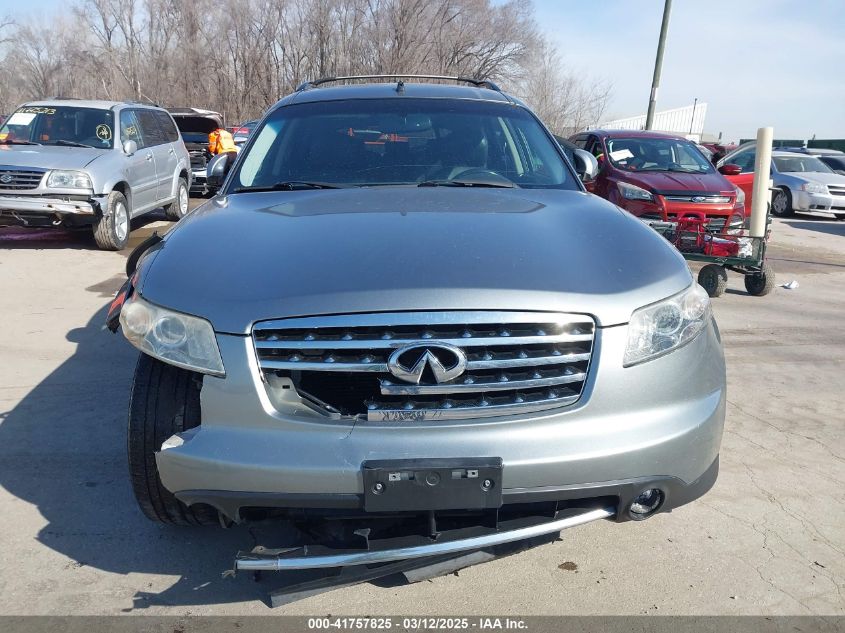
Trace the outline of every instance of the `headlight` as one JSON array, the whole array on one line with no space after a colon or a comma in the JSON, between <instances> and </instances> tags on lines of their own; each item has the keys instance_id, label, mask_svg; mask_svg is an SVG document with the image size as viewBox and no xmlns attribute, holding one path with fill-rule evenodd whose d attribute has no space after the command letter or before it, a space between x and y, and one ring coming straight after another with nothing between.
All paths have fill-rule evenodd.
<instances>
[{"instance_id":1,"label":"headlight","mask_svg":"<svg viewBox=\"0 0 845 633\"><path fill-rule=\"evenodd\" d=\"M167 363L199 372L224 377L225 372L213 328L209 322L197 317L168 310L151 304L135 293L121 308L120 321L124 335L130 343L142 351Z\"/></svg>"},{"instance_id":2,"label":"headlight","mask_svg":"<svg viewBox=\"0 0 845 633\"><path fill-rule=\"evenodd\" d=\"M54 170L50 174L47 180L47 187L54 188L79 189L92 189L92 184L89 176L83 172L75 171Z\"/></svg>"},{"instance_id":3,"label":"headlight","mask_svg":"<svg viewBox=\"0 0 845 633\"><path fill-rule=\"evenodd\" d=\"M623 363L625 367L640 363L663 355L686 344L695 338L705 327L710 317L710 300L705 290L695 282L690 288L674 296L637 310L633 313L628 326L628 340Z\"/></svg>"},{"instance_id":4,"label":"headlight","mask_svg":"<svg viewBox=\"0 0 845 633\"><path fill-rule=\"evenodd\" d=\"M735 204L740 206L744 206L746 197L743 190L737 186L735 186L736 192L736 200Z\"/></svg>"},{"instance_id":5,"label":"headlight","mask_svg":"<svg viewBox=\"0 0 845 633\"><path fill-rule=\"evenodd\" d=\"M800 188L803 191L810 193L820 193L824 194L828 193L827 186L820 183L810 182L806 182L801 185Z\"/></svg>"},{"instance_id":6,"label":"headlight","mask_svg":"<svg viewBox=\"0 0 845 633\"><path fill-rule=\"evenodd\" d=\"M625 199L632 200L653 201L654 199L651 193L639 187L621 181L617 183L620 193Z\"/></svg>"}]
</instances>

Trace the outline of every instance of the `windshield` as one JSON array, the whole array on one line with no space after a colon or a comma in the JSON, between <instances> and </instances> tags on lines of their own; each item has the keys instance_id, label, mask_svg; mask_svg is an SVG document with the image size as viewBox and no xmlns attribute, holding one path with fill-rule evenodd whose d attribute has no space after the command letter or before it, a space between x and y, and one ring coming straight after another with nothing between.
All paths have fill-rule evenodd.
<instances>
[{"instance_id":1,"label":"windshield","mask_svg":"<svg viewBox=\"0 0 845 633\"><path fill-rule=\"evenodd\" d=\"M30 143L46 145L56 145L87 146L104 149L113 148L114 113L110 110L65 106L52 106L24 106L11 115L0 128L0 143Z\"/></svg>"},{"instance_id":2,"label":"windshield","mask_svg":"<svg viewBox=\"0 0 845 633\"><path fill-rule=\"evenodd\" d=\"M439 184L578 189L578 185L551 139L534 117L525 109L507 104L462 100L396 98L384 100L327 101L282 107L271 114L254 137L233 178L232 189L237 190L271 188L282 183L319 183L332 186L358 186Z\"/></svg>"},{"instance_id":3,"label":"windshield","mask_svg":"<svg viewBox=\"0 0 845 633\"><path fill-rule=\"evenodd\" d=\"M812 156L799 156L779 157L774 157L773 160L778 171L781 172L817 172L830 173L832 170L817 158Z\"/></svg>"},{"instance_id":4,"label":"windshield","mask_svg":"<svg viewBox=\"0 0 845 633\"><path fill-rule=\"evenodd\" d=\"M693 143L684 140L665 138L644 138L611 138L606 140L608 155L611 163L617 168L628 171L672 171L694 173L710 173L715 169Z\"/></svg>"}]
</instances>

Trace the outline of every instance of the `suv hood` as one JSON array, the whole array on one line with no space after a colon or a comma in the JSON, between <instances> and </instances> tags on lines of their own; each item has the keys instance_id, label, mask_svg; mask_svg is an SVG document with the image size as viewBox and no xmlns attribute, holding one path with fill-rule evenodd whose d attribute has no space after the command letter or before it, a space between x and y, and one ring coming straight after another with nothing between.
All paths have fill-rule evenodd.
<instances>
[{"instance_id":1,"label":"suv hood","mask_svg":"<svg viewBox=\"0 0 845 633\"><path fill-rule=\"evenodd\" d=\"M163 246L145 260L137 285L142 295L153 303L209 319L218 332L248 334L254 321L288 317L359 312L474 309L559 311L591 314L603 326L626 323L634 309L679 292L693 282L689 270L681 255L663 238L619 208L590 194L575 191L384 187L264 193L241 193L213 199L182 220L166 237Z\"/></svg>"},{"instance_id":2,"label":"suv hood","mask_svg":"<svg viewBox=\"0 0 845 633\"><path fill-rule=\"evenodd\" d=\"M687 193L722 193L726 195L731 195L735 193L735 189L723 175L717 172L701 174L674 172L655 172L625 172L621 179L625 181L655 193L665 195Z\"/></svg>"},{"instance_id":3,"label":"suv hood","mask_svg":"<svg viewBox=\"0 0 845 633\"><path fill-rule=\"evenodd\" d=\"M0 165L14 167L29 167L53 169L80 169L84 168L97 158L113 150L105 149L42 145L0 145Z\"/></svg>"}]
</instances>

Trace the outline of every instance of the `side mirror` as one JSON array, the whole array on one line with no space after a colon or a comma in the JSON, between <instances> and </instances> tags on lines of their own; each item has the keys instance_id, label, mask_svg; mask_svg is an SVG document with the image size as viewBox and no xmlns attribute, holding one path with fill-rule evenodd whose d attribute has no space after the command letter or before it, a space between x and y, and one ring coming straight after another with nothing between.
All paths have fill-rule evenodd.
<instances>
[{"instance_id":1,"label":"side mirror","mask_svg":"<svg viewBox=\"0 0 845 633\"><path fill-rule=\"evenodd\" d=\"M728 175L732 176L742 174L742 169L739 165L733 164L725 164L718 168L719 172L724 175Z\"/></svg>"},{"instance_id":2,"label":"side mirror","mask_svg":"<svg viewBox=\"0 0 845 633\"><path fill-rule=\"evenodd\" d=\"M237 155L237 152L231 151L214 156L207 165L206 170L206 181L209 188L218 189L223 183L225 178L232 166Z\"/></svg>"},{"instance_id":3,"label":"side mirror","mask_svg":"<svg viewBox=\"0 0 845 633\"><path fill-rule=\"evenodd\" d=\"M575 162L574 165L576 172L583 182L588 182L594 179L598 172L598 161L590 152L580 149L573 150Z\"/></svg>"},{"instance_id":4,"label":"side mirror","mask_svg":"<svg viewBox=\"0 0 845 633\"><path fill-rule=\"evenodd\" d=\"M122 146L123 150L126 155L130 156L137 152L138 148L137 143L133 140L125 140Z\"/></svg>"}]
</instances>

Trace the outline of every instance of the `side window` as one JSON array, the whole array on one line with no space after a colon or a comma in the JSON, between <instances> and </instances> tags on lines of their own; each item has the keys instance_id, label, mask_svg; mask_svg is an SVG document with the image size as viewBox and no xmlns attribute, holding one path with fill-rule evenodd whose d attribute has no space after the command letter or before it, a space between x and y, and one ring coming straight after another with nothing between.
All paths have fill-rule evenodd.
<instances>
[{"instance_id":1,"label":"side window","mask_svg":"<svg viewBox=\"0 0 845 633\"><path fill-rule=\"evenodd\" d=\"M168 113L158 110L160 111L155 111L155 116L164 135L167 142L175 142L179 140L179 133L177 127Z\"/></svg>"},{"instance_id":2,"label":"side window","mask_svg":"<svg viewBox=\"0 0 845 633\"><path fill-rule=\"evenodd\" d=\"M573 143L578 147L582 149L586 148L588 137L585 135L580 135L574 139Z\"/></svg>"},{"instance_id":3,"label":"side window","mask_svg":"<svg viewBox=\"0 0 845 633\"><path fill-rule=\"evenodd\" d=\"M145 109L135 109L136 116L140 125L141 133L144 142L143 147L150 147L160 145L167 142L165 135L159 125L154 111Z\"/></svg>"},{"instance_id":4,"label":"side window","mask_svg":"<svg viewBox=\"0 0 845 633\"><path fill-rule=\"evenodd\" d=\"M601 141L598 137L590 135L588 138L586 146L587 147L587 151L597 158L604 153L604 149Z\"/></svg>"},{"instance_id":5,"label":"side window","mask_svg":"<svg viewBox=\"0 0 845 633\"><path fill-rule=\"evenodd\" d=\"M743 173L753 172L756 153L753 149L746 152L741 152L734 157L731 162L741 167Z\"/></svg>"},{"instance_id":6,"label":"side window","mask_svg":"<svg viewBox=\"0 0 845 633\"><path fill-rule=\"evenodd\" d=\"M143 147L143 143L138 123L134 111L125 109L120 112L120 133L121 142L129 140L135 141L139 149Z\"/></svg>"}]
</instances>

